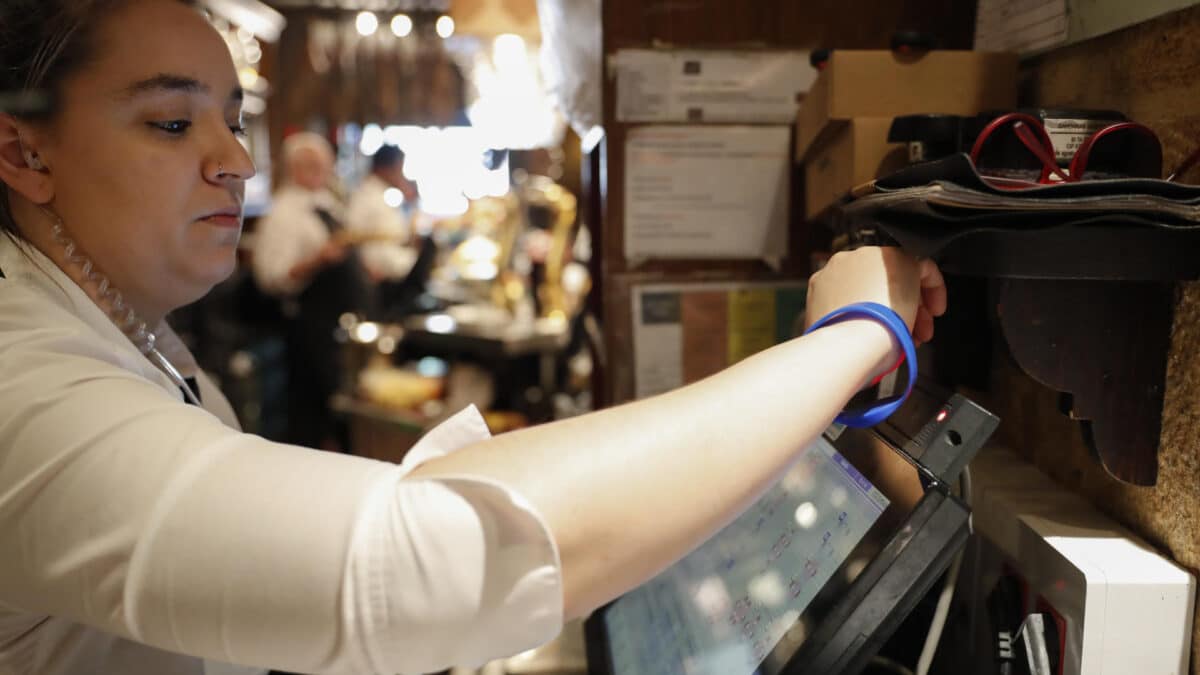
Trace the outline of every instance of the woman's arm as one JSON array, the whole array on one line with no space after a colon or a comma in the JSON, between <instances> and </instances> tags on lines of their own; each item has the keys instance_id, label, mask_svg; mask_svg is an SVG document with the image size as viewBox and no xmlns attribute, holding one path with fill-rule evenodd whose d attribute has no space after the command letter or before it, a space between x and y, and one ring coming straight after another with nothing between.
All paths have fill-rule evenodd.
<instances>
[{"instance_id":1,"label":"woman's arm","mask_svg":"<svg viewBox=\"0 0 1200 675\"><path fill-rule=\"evenodd\" d=\"M481 475L498 480L525 496L544 516L561 552L567 617L580 616L645 581L707 539L753 501L808 444L822 432L851 396L872 377L892 364L898 353L887 330L872 321L858 320L836 324L761 353L707 379L660 396L573 419L503 435L427 462L412 473L413 477L455 474ZM895 250L862 249L838 256L810 282L809 320L852 302L873 301L891 305L915 328L919 341L932 337L932 317L945 311L945 290L933 263L920 264Z\"/></svg>"},{"instance_id":2,"label":"woman's arm","mask_svg":"<svg viewBox=\"0 0 1200 675\"><path fill-rule=\"evenodd\" d=\"M73 659L79 641L92 639L76 623L160 649L228 662L308 673L425 673L510 655L546 642L561 628L561 583L552 543L539 517L502 487L474 479L402 481L406 466L283 445L231 430L202 408L181 403L177 394L114 363L114 349L67 313L10 281L0 296L0 603L0 641L18 637L33 659ZM482 417L467 410L426 435L412 453L444 452L488 434ZM52 617L25 636L5 631L12 613L35 622Z\"/></svg>"}]
</instances>

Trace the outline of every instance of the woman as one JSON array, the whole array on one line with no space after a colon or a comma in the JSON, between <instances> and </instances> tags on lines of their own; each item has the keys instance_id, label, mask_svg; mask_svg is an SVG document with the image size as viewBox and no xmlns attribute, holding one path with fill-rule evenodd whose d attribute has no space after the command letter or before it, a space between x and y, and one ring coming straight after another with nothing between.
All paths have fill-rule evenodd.
<instances>
[{"instance_id":1,"label":"woman","mask_svg":"<svg viewBox=\"0 0 1200 675\"><path fill-rule=\"evenodd\" d=\"M226 404L162 321L168 312L198 298L233 269L244 183L255 171L238 140L241 90L223 41L193 9L175 0L0 0L0 90L47 90L56 106L45 116L0 115L0 220L7 235L0 241L0 418L0 673L199 673L202 658L307 672L372 673L423 672L515 653L553 638L565 618L578 617L655 575L733 518L823 429L859 386L894 362L898 351L888 330L870 320L845 321L773 348L707 380L649 400L492 439L473 408L431 432L401 466L276 444L239 432ZM888 303L926 340L946 300L937 270L894 251L864 249L838 257L810 283L810 317L863 300Z\"/></svg>"}]
</instances>

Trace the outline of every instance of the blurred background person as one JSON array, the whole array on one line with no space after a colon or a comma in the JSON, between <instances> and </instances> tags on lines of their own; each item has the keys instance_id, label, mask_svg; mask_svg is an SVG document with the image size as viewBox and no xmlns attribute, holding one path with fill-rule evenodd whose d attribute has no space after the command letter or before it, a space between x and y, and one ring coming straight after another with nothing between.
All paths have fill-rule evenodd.
<instances>
[{"instance_id":1,"label":"blurred background person","mask_svg":"<svg viewBox=\"0 0 1200 675\"><path fill-rule=\"evenodd\" d=\"M339 317L346 312L369 313L372 305L371 283L357 250L350 244L341 218L342 208L328 186L334 174L335 155L329 143L317 133L303 132L287 137L281 149L285 180L273 196L271 210L258 223L253 260L254 276L261 289L282 299L289 320L287 332L288 408L288 442L312 447L338 451L347 450L346 434L328 405L340 382L339 351L335 336Z\"/></svg>"},{"instance_id":2,"label":"blurred background person","mask_svg":"<svg viewBox=\"0 0 1200 675\"><path fill-rule=\"evenodd\" d=\"M399 147L388 144L381 147L371 158L371 170L350 198L346 221L349 237L359 242L363 265L375 286L375 307L380 318L397 319L415 311L418 298L424 290L436 256L436 247L430 238L419 236L412 220L418 213L415 207L418 199L417 186L404 174L405 154Z\"/></svg>"},{"instance_id":3,"label":"blurred background person","mask_svg":"<svg viewBox=\"0 0 1200 675\"><path fill-rule=\"evenodd\" d=\"M371 158L371 170L351 197L347 211L346 227L363 240L361 249L362 261L373 281L402 280L413 266L417 253L413 245L413 230L406 211L417 199L417 188L404 174L404 152L394 145L383 145Z\"/></svg>"}]
</instances>

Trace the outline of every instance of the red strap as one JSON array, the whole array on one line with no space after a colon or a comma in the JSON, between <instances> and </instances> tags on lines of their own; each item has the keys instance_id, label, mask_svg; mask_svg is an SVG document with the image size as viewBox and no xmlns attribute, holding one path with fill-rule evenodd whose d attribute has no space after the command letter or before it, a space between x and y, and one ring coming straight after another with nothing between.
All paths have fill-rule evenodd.
<instances>
[{"instance_id":1,"label":"red strap","mask_svg":"<svg viewBox=\"0 0 1200 675\"><path fill-rule=\"evenodd\" d=\"M905 355L902 353L898 361L890 368L873 379L868 386L872 387L877 385L886 377L899 369L906 359Z\"/></svg>"}]
</instances>

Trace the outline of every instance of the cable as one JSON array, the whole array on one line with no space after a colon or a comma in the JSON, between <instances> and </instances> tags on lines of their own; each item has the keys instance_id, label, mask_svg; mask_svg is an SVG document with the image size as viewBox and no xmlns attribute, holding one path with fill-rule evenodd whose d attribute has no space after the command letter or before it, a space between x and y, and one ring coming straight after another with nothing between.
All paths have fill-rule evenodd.
<instances>
[{"instance_id":1,"label":"cable","mask_svg":"<svg viewBox=\"0 0 1200 675\"><path fill-rule=\"evenodd\" d=\"M938 600L935 611L925 643L919 658L915 675L927 675L932 664L948 615L963 556L962 552L958 553L952 563Z\"/></svg>"},{"instance_id":2,"label":"cable","mask_svg":"<svg viewBox=\"0 0 1200 675\"><path fill-rule=\"evenodd\" d=\"M1174 182L1199 162L1200 162L1200 148L1198 148L1190 154L1169 174L1165 180L1169 182Z\"/></svg>"},{"instance_id":3,"label":"cable","mask_svg":"<svg viewBox=\"0 0 1200 675\"><path fill-rule=\"evenodd\" d=\"M939 597L927 636L919 658L915 675L927 675L932 664L948 615L965 551L960 551L955 557L948 572L946 580ZM960 496L970 509L972 495L972 484L969 468L965 466L960 474Z\"/></svg>"},{"instance_id":4,"label":"cable","mask_svg":"<svg viewBox=\"0 0 1200 675\"><path fill-rule=\"evenodd\" d=\"M99 271L93 262L67 233L60 217L49 209L43 208L44 213L52 220L51 227L52 237L63 250L66 261L75 267L82 279L81 288L91 296L97 305L137 348L144 356L178 386L188 402L199 407L203 407L197 396L183 376L156 347L156 336L112 284L108 277Z\"/></svg>"},{"instance_id":5,"label":"cable","mask_svg":"<svg viewBox=\"0 0 1200 675\"><path fill-rule=\"evenodd\" d=\"M905 666L897 662L882 656L876 656L871 660L871 665L880 667L899 675L914 675L913 671Z\"/></svg>"},{"instance_id":6,"label":"cable","mask_svg":"<svg viewBox=\"0 0 1200 675\"><path fill-rule=\"evenodd\" d=\"M149 360L153 363L173 381L176 385L180 387L187 401L196 407L203 408L203 406L195 393L184 377L164 355L155 348L151 348L145 354Z\"/></svg>"}]
</instances>

